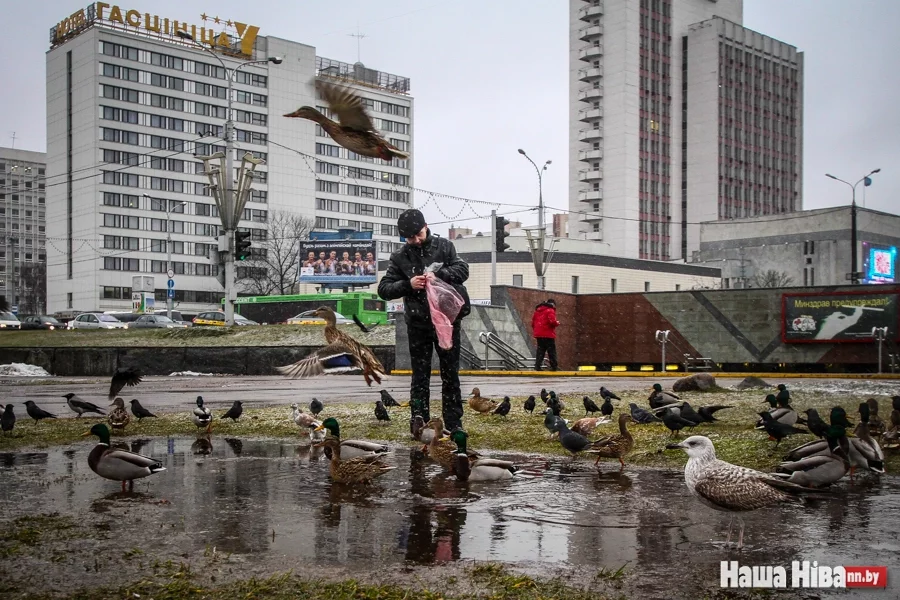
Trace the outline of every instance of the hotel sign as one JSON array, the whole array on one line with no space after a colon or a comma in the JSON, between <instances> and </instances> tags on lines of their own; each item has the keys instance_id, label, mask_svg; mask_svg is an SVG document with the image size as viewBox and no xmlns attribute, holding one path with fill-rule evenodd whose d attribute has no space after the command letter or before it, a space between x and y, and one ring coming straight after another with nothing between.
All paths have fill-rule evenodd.
<instances>
[{"instance_id":1,"label":"hotel sign","mask_svg":"<svg viewBox=\"0 0 900 600\"><path fill-rule=\"evenodd\" d=\"M95 2L67 17L50 29L50 46L55 46L79 34L95 22L103 22L133 29L142 33L152 33L174 37L178 31L190 34L192 38L201 44L251 57L259 27L234 21L201 15L202 22L210 21L210 26L199 26L182 21L161 17L157 15L131 9L127 10L104 2ZM233 27L235 34L229 34L224 30L228 27ZM220 30L216 30L215 25L221 26Z\"/></svg>"}]
</instances>

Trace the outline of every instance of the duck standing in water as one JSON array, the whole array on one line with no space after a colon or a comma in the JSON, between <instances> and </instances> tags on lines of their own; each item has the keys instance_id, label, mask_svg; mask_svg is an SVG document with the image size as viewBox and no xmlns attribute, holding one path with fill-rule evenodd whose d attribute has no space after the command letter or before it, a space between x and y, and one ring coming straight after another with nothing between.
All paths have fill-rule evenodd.
<instances>
[{"instance_id":1,"label":"duck standing in water","mask_svg":"<svg viewBox=\"0 0 900 600\"><path fill-rule=\"evenodd\" d=\"M88 464L92 471L104 478L122 482L122 490L124 493L126 481L129 485L129 490L133 490L134 480L146 477L158 472L166 470L159 461L130 451L110 448L110 432L106 425L100 423L93 426L84 436L94 435L99 438L99 442L90 453L88 457Z\"/></svg>"},{"instance_id":2,"label":"duck standing in water","mask_svg":"<svg viewBox=\"0 0 900 600\"><path fill-rule=\"evenodd\" d=\"M519 470L512 462L495 459L483 458L476 458L468 454L467 449L468 434L462 430L456 430L450 434L449 439L456 444L457 450L450 468L451 473L461 481L477 482L482 481L498 481L512 478Z\"/></svg>"}]
</instances>

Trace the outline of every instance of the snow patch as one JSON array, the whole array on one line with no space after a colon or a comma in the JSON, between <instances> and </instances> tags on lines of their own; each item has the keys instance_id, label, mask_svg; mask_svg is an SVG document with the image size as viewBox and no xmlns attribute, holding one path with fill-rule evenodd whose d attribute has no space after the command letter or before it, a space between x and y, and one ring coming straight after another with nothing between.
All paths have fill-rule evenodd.
<instances>
[{"instance_id":1,"label":"snow patch","mask_svg":"<svg viewBox=\"0 0 900 600\"><path fill-rule=\"evenodd\" d=\"M211 377L216 375L212 373L202 373L191 371L181 371L179 372L174 372L169 374L170 377L184 376L187 377Z\"/></svg>"},{"instance_id":2,"label":"snow patch","mask_svg":"<svg viewBox=\"0 0 900 600\"><path fill-rule=\"evenodd\" d=\"M9 364L0 365L0 376L36 377L48 377L52 375L41 367L22 363L13 363Z\"/></svg>"}]
</instances>

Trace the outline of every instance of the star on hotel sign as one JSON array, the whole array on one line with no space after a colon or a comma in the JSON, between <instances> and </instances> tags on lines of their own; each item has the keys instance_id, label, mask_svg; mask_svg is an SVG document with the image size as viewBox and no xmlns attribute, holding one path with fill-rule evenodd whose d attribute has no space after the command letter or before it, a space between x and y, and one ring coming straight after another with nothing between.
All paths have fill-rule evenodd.
<instances>
[{"instance_id":1,"label":"star on hotel sign","mask_svg":"<svg viewBox=\"0 0 900 600\"><path fill-rule=\"evenodd\" d=\"M201 20L205 22L206 22L208 18L206 14L207 13L202 13L201 16Z\"/></svg>"}]
</instances>

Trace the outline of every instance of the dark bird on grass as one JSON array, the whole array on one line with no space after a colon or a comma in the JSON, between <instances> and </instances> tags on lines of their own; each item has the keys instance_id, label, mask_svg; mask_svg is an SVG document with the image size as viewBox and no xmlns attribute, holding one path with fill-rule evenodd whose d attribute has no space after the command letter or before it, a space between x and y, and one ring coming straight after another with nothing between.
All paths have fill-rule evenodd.
<instances>
[{"instance_id":1,"label":"dark bird on grass","mask_svg":"<svg viewBox=\"0 0 900 600\"><path fill-rule=\"evenodd\" d=\"M155 473L166 470L159 462L151 458L125 450L110 448L110 432L105 424L98 423L84 436L95 435L99 438L99 442L88 456L88 464L92 471L104 478L122 482L122 488L123 492L127 481L129 484L129 489L133 489L133 480L146 477Z\"/></svg>"},{"instance_id":2,"label":"dark bird on grass","mask_svg":"<svg viewBox=\"0 0 900 600\"><path fill-rule=\"evenodd\" d=\"M785 384L778 384L777 386L778 392L776 396L776 399L779 405L785 405L790 403L790 393Z\"/></svg>"},{"instance_id":3,"label":"dark bird on grass","mask_svg":"<svg viewBox=\"0 0 900 600\"><path fill-rule=\"evenodd\" d=\"M352 317L354 322L361 331L365 333L370 333L379 326L377 324L373 325L366 325L360 320L355 313Z\"/></svg>"},{"instance_id":4,"label":"dark bird on grass","mask_svg":"<svg viewBox=\"0 0 900 600\"><path fill-rule=\"evenodd\" d=\"M657 409L670 404L677 404L681 399L673 393L663 391L662 386L657 383L653 385L652 392L648 399L649 404L652 409Z\"/></svg>"},{"instance_id":5,"label":"dark bird on grass","mask_svg":"<svg viewBox=\"0 0 900 600\"><path fill-rule=\"evenodd\" d=\"M13 404L8 404L0 417L0 428L4 434L9 433L11 434L15 425L16 419Z\"/></svg>"},{"instance_id":6,"label":"dark bird on grass","mask_svg":"<svg viewBox=\"0 0 900 600\"><path fill-rule=\"evenodd\" d=\"M57 419L56 415L50 413L38 407L32 400L25 401L27 415L37 422L43 419L50 418Z\"/></svg>"},{"instance_id":7,"label":"dark bird on grass","mask_svg":"<svg viewBox=\"0 0 900 600\"><path fill-rule=\"evenodd\" d=\"M763 411L757 414L763 419L763 428L768 434L770 439L776 441L776 447L779 445L781 440L791 435L798 434L803 434L810 433L806 430L797 428L792 425L782 423L775 420L771 413Z\"/></svg>"},{"instance_id":8,"label":"dark bird on grass","mask_svg":"<svg viewBox=\"0 0 900 600\"><path fill-rule=\"evenodd\" d=\"M311 413L316 416L323 411L324 405L321 401L314 397L311 402L309 408Z\"/></svg>"},{"instance_id":9,"label":"dark bird on grass","mask_svg":"<svg viewBox=\"0 0 900 600\"><path fill-rule=\"evenodd\" d=\"M698 412L696 412L693 408L688 402L684 402L680 408L679 416L687 420L692 422L696 425L705 421L703 418Z\"/></svg>"},{"instance_id":10,"label":"dark bird on grass","mask_svg":"<svg viewBox=\"0 0 900 600\"><path fill-rule=\"evenodd\" d=\"M242 401L234 401L232 406L226 413L222 415L221 419L231 418L234 422L239 419L243 412L242 405Z\"/></svg>"},{"instance_id":11,"label":"dark bird on grass","mask_svg":"<svg viewBox=\"0 0 900 600\"><path fill-rule=\"evenodd\" d=\"M694 422L686 419L675 413L671 408L666 408L662 414L662 420L664 424L672 433L674 435L683 428L691 428L695 426Z\"/></svg>"},{"instance_id":12,"label":"dark bird on grass","mask_svg":"<svg viewBox=\"0 0 900 600\"><path fill-rule=\"evenodd\" d=\"M501 403L493 412L493 414L502 416L506 416L510 411L511 407L509 395L504 397Z\"/></svg>"},{"instance_id":13,"label":"dark bird on grass","mask_svg":"<svg viewBox=\"0 0 900 600\"><path fill-rule=\"evenodd\" d=\"M586 437L569 429L564 420L560 419L556 423L556 428L559 434L559 441L563 448L570 452L573 460L578 453L592 449L594 443Z\"/></svg>"},{"instance_id":14,"label":"dark bird on grass","mask_svg":"<svg viewBox=\"0 0 900 600\"><path fill-rule=\"evenodd\" d=\"M207 427L207 434L209 432L213 418L211 411L204 406L204 401L201 395L196 397L196 407L193 411L193 422L197 428L203 427Z\"/></svg>"},{"instance_id":15,"label":"dark bird on grass","mask_svg":"<svg viewBox=\"0 0 900 600\"><path fill-rule=\"evenodd\" d=\"M374 412L377 420L386 422L391 420L387 410L381 400L375 401L375 407Z\"/></svg>"},{"instance_id":16,"label":"dark bird on grass","mask_svg":"<svg viewBox=\"0 0 900 600\"><path fill-rule=\"evenodd\" d=\"M133 415L137 418L139 422L144 418L152 417L156 419L156 415L151 412L142 406L137 399L133 399L130 401L131 407L131 411Z\"/></svg>"},{"instance_id":17,"label":"dark bird on grass","mask_svg":"<svg viewBox=\"0 0 900 600\"><path fill-rule=\"evenodd\" d=\"M536 406L536 399L534 395L530 395L526 400L523 406L524 410L532 414Z\"/></svg>"},{"instance_id":18,"label":"dark bird on grass","mask_svg":"<svg viewBox=\"0 0 900 600\"><path fill-rule=\"evenodd\" d=\"M615 393L602 386L601 385L600 391L601 397L605 400L609 400L613 399L618 400L622 400Z\"/></svg>"},{"instance_id":19,"label":"dark bird on grass","mask_svg":"<svg viewBox=\"0 0 900 600\"><path fill-rule=\"evenodd\" d=\"M554 414L551 408L547 407L544 412L545 416L544 423L545 428L550 432L548 437L551 438L555 434L559 432L558 427L558 422L563 422L562 418Z\"/></svg>"},{"instance_id":20,"label":"dark bird on grass","mask_svg":"<svg viewBox=\"0 0 900 600\"><path fill-rule=\"evenodd\" d=\"M811 408L804 411L807 416L807 426L810 432L819 438L824 438L828 429L828 426L820 416L815 408Z\"/></svg>"},{"instance_id":21,"label":"dark bird on grass","mask_svg":"<svg viewBox=\"0 0 900 600\"><path fill-rule=\"evenodd\" d=\"M635 423L640 424L645 424L653 422L661 422L661 419L649 412L639 407L634 403L630 403L629 405L632 418Z\"/></svg>"},{"instance_id":22,"label":"dark bird on grass","mask_svg":"<svg viewBox=\"0 0 900 600\"><path fill-rule=\"evenodd\" d=\"M85 413L96 413L104 416L106 413L96 405L90 402L81 399L73 393L69 393L62 396L67 399L67 404L71 410L77 414L77 418L79 418Z\"/></svg>"},{"instance_id":23,"label":"dark bird on grass","mask_svg":"<svg viewBox=\"0 0 900 600\"><path fill-rule=\"evenodd\" d=\"M543 387L540 392L540 397L542 401L546 404L549 396L547 390Z\"/></svg>"},{"instance_id":24,"label":"dark bird on grass","mask_svg":"<svg viewBox=\"0 0 900 600\"><path fill-rule=\"evenodd\" d=\"M584 395L583 400L583 404L586 411L585 416L586 416L590 413L599 412L600 408L596 404L590 397Z\"/></svg>"},{"instance_id":25,"label":"dark bird on grass","mask_svg":"<svg viewBox=\"0 0 900 600\"><path fill-rule=\"evenodd\" d=\"M600 408L601 414L604 416L610 416L614 413L614 408L610 398L606 398Z\"/></svg>"},{"instance_id":26,"label":"dark bird on grass","mask_svg":"<svg viewBox=\"0 0 900 600\"><path fill-rule=\"evenodd\" d=\"M327 134L337 143L345 148L363 156L381 159L390 162L393 158L406 159L409 155L387 141L376 130L363 102L361 97L349 88L318 80L315 83L315 88L330 110L337 118L339 123L330 119L311 106L302 106L298 110L284 115L285 117L307 119L318 123Z\"/></svg>"},{"instance_id":27,"label":"dark bird on grass","mask_svg":"<svg viewBox=\"0 0 900 600\"><path fill-rule=\"evenodd\" d=\"M402 405L395 400L387 390L382 389L380 392L381 400L385 407L402 407Z\"/></svg>"},{"instance_id":28,"label":"dark bird on grass","mask_svg":"<svg viewBox=\"0 0 900 600\"><path fill-rule=\"evenodd\" d=\"M769 413L775 421L788 425L793 425L799 422L805 425L805 420L801 420L797 411L790 406L790 402L788 396L774 396L769 394L764 401L770 405ZM763 423L761 418L756 425L756 429L763 429Z\"/></svg>"},{"instance_id":29,"label":"dark bird on grass","mask_svg":"<svg viewBox=\"0 0 900 600\"><path fill-rule=\"evenodd\" d=\"M108 399L112 401L116 398L121 390L127 386L135 386L142 382L142 375L137 369L131 368L117 370L113 376L111 382Z\"/></svg>"},{"instance_id":30,"label":"dark bird on grass","mask_svg":"<svg viewBox=\"0 0 900 600\"><path fill-rule=\"evenodd\" d=\"M704 422L714 422L718 420L713 416L717 411L732 408L734 408L730 406L720 405L713 405L709 406L703 406L698 408L697 412Z\"/></svg>"},{"instance_id":31,"label":"dark bird on grass","mask_svg":"<svg viewBox=\"0 0 900 600\"><path fill-rule=\"evenodd\" d=\"M560 416L563 409L563 405L556 396L555 393L551 392L546 404L548 408L552 410L553 414L557 416Z\"/></svg>"}]
</instances>

